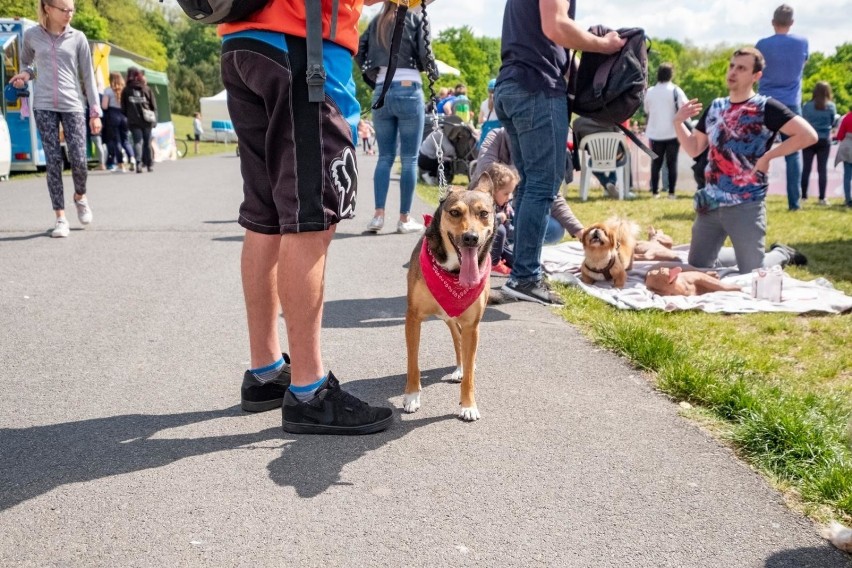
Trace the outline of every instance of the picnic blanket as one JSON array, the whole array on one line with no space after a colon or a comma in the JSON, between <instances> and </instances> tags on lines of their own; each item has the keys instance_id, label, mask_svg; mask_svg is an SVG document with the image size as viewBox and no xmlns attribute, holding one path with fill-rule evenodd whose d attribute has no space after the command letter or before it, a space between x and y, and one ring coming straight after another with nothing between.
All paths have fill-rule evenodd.
<instances>
[{"instance_id":1,"label":"picnic blanket","mask_svg":"<svg viewBox=\"0 0 852 568\"><path fill-rule=\"evenodd\" d=\"M797 280L784 273L781 303L751 297L752 274L739 275L735 268L724 268L716 270L722 281L740 286L742 292L716 292L695 296L660 296L647 289L644 283L645 273L662 261L635 261L624 288L620 290L613 287L610 281L587 285L580 280L580 267L584 258L582 246L580 242L566 242L558 245L542 247L542 267L552 280L577 285L587 293L619 308L637 310L654 308L667 311L686 310L700 310L713 313L789 312L798 313L816 312L831 313L842 313L852 309L852 298L834 288L828 280L820 278L810 281ZM690 245L680 245L673 248L678 254L682 262L686 264Z\"/></svg>"}]
</instances>

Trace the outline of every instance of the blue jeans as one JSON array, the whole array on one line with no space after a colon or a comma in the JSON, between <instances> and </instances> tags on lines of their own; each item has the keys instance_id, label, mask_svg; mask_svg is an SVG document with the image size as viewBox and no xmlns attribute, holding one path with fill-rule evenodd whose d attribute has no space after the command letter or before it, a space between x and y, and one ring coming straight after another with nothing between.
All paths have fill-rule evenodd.
<instances>
[{"instance_id":1,"label":"blue jeans","mask_svg":"<svg viewBox=\"0 0 852 568\"><path fill-rule=\"evenodd\" d=\"M375 209L384 209L389 187L391 170L396 156L397 140L399 140L400 156L402 169L400 179L400 214L408 214L411 208L417 176L417 158L424 128L424 100L420 84L408 81L406 86L394 80L386 95L384 106L372 113L379 155L374 177ZM382 84L377 84L371 104L375 103L381 91Z\"/></svg>"},{"instance_id":2,"label":"blue jeans","mask_svg":"<svg viewBox=\"0 0 852 568\"><path fill-rule=\"evenodd\" d=\"M541 277L540 255L551 207L565 174L566 144L568 129L568 105L565 97L548 97L543 93L531 93L517 82L509 80L498 83L495 92L495 110L510 139L512 157L521 179L514 193L515 222L514 260L511 277L518 282L538 281Z\"/></svg>"},{"instance_id":3,"label":"blue jeans","mask_svg":"<svg viewBox=\"0 0 852 568\"><path fill-rule=\"evenodd\" d=\"M785 156L786 168L786 188L788 200L788 208L791 210L796 210L800 208L800 190L801 178L802 160L800 150ZM801 115L801 105L788 105L788 108L797 115ZM788 138L785 134L781 134L781 138L782 142Z\"/></svg>"},{"instance_id":4,"label":"blue jeans","mask_svg":"<svg viewBox=\"0 0 852 568\"><path fill-rule=\"evenodd\" d=\"M843 165L844 168L843 185L845 204L852 207L852 163L848 162L844 162Z\"/></svg>"}]
</instances>

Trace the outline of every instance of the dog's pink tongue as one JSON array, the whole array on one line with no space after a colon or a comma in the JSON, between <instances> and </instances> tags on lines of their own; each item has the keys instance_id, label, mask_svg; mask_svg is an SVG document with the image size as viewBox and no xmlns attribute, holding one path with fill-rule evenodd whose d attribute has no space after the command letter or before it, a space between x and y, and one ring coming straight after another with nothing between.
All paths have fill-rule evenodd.
<instances>
[{"instance_id":1,"label":"dog's pink tongue","mask_svg":"<svg viewBox=\"0 0 852 568\"><path fill-rule=\"evenodd\" d=\"M460 247L461 256L460 263L459 284L465 288L471 288L477 285L480 280L479 269L477 255L478 250L477 247Z\"/></svg>"},{"instance_id":2,"label":"dog's pink tongue","mask_svg":"<svg viewBox=\"0 0 852 568\"><path fill-rule=\"evenodd\" d=\"M675 281L678 275L682 272L682 268L680 267L671 267L669 270L669 283L671 283Z\"/></svg>"}]
</instances>

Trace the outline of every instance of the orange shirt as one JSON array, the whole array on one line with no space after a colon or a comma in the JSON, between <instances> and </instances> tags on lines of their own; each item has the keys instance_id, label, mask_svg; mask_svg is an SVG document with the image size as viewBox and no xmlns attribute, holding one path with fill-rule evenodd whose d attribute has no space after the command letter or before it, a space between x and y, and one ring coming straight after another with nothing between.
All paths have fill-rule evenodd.
<instances>
[{"instance_id":1,"label":"orange shirt","mask_svg":"<svg viewBox=\"0 0 852 568\"><path fill-rule=\"evenodd\" d=\"M217 29L219 36L246 30L262 30L280 32L301 37L306 37L306 0L271 0L266 6L245 20L239 22L220 24ZM350 50L353 54L357 53L359 36L357 27L363 5L363 0L338 0L338 12L336 36L332 41ZM332 0L322 0L322 20L323 38L330 39L331 16Z\"/></svg>"}]
</instances>

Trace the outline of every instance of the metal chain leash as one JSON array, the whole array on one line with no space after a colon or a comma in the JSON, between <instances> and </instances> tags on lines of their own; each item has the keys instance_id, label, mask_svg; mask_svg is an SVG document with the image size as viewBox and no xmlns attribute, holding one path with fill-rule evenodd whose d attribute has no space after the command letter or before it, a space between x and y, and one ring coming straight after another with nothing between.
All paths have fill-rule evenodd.
<instances>
[{"instance_id":1,"label":"metal chain leash","mask_svg":"<svg viewBox=\"0 0 852 568\"><path fill-rule=\"evenodd\" d=\"M434 88L435 80L438 76L435 60L431 45L430 28L425 1L421 6L424 41L427 53L426 73L431 104L431 121L432 133L436 146L436 157L438 164L438 193L439 201L444 201L449 193L449 186L445 176L443 154L443 132L440 126L437 110L438 98Z\"/></svg>"}]
</instances>

